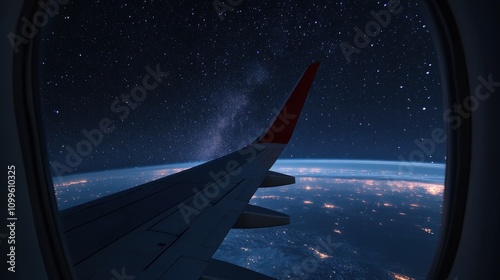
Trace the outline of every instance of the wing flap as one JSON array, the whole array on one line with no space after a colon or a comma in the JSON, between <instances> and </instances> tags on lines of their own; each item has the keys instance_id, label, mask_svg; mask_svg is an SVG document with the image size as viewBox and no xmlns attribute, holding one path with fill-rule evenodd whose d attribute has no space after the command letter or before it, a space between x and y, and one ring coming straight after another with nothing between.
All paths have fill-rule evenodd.
<instances>
[{"instance_id":1,"label":"wing flap","mask_svg":"<svg viewBox=\"0 0 500 280\"><path fill-rule=\"evenodd\" d=\"M196 258L184 257L180 257L168 271L158 279L164 280L181 279L198 279L200 275L201 275L208 265L208 262ZM179 278L179 275L182 275L182 278Z\"/></svg>"},{"instance_id":2,"label":"wing flap","mask_svg":"<svg viewBox=\"0 0 500 280\"><path fill-rule=\"evenodd\" d=\"M114 211L101 215L97 218L66 231L65 234L74 263L77 264L83 260L106 246L110 243L115 241L156 216L176 206L180 202L194 195L188 185L178 184L173 187L154 193L122 207ZM175 192L175 196L171 195ZM85 239L81 238L85 235Z\"/></svg>"},{"instance_id":3,"label":"wing flap","mask_svg":"<svg viewBox=\"0 0 500 280\"><path fill-rule=\"evenodd\" d=\"M227 227L231 228L240 215L238 211L228 211L221 220L216 224L212 230L207 236L201 245L213 249L217 249L224 239L227 233Z\"/></svg>"},{"instance_id":4,"label":"wing flap","mask_svg":"<svg viewBox=\"0 0 500 280\"><path fill-rule=\"evenodd\" d=\"M76 271L81 279L109 279L110 271L114 269L118 269L125 267L128 273L133 273L134 275L143 270L172 244L176 241L178 237L173 235L157 232L144 230L144 228L133 232L111 244L75 266ZM107 278L97 277L100 275L104 275L108 276Z\"/></svg>"}]
</instances>

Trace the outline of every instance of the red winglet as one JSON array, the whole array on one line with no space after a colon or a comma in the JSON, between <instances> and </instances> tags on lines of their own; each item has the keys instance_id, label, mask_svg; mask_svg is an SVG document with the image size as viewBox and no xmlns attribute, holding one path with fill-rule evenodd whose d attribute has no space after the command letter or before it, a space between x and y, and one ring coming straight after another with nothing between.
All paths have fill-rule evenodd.
<instances>
[{"instance_id":1,"label":"red winglet","mask_svg":"<svg viewBox=\"0 0 500 280\"><path fill-rule=\"evenodd\" d=\"M298 82L282 109L272 122L266 132L262 134L262 136L258 138L257 143L274 143L287 144L289 141L292 135L306 99L309 91L311 87L320 64L320 62L317 62L310 65L306 70Z\"/></svg>"}]
</instances>

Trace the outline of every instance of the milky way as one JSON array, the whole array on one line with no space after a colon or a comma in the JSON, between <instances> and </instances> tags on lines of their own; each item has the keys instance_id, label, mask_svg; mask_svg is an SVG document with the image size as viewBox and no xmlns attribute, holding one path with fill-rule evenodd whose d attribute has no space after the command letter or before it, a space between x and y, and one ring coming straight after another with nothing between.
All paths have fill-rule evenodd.
<instances>
[{"instance_id":1,"label":"milky way","mask_svg":"<svg viewBox=\"0 0 500 280\"><path fill-rule=\"evenodd\" d=\"M282 104L304 70L310 63L318 61L322 63L292 140L283 154L282 158L328 158L396 160L401 156L406 159L417 147L415 140L430 138L433 129L444 128L441 78L437 52L431 35L430 26L418 1L400 1L397 12L389 12L396 3L360 1L355 3L328 1L244 1L219 15L215 10L213 1L188 1L179 2L169 1L143 1L127 4L117 1L73 1L61 7L60 11L41 32L39 60L39 75L42 117L50 160L69 167L69 173L211 159L232 151L256 138L273 117L273 110ZM88 138L81 131L96 129L103 118L109 119L115 127L74 167L68 166L66 159L70 148L76 150L79 142ZM161 71L170 73L133 108L119 97L123 94L130 94L136 86L141 86L148 72L145 67L155 70L158 64ZM445 162L445 144L436 144L435 150L424 155L427 162ZM120 105L131 107L126 118L110 109L117 98ZM357 49L346 57L346 45ZM379 15L378 27L369 22L378 22L374 14ZM390 13L390 20L381 16ZM369 35L358 35L359 30Z\"/></svg>"}]
</instances>

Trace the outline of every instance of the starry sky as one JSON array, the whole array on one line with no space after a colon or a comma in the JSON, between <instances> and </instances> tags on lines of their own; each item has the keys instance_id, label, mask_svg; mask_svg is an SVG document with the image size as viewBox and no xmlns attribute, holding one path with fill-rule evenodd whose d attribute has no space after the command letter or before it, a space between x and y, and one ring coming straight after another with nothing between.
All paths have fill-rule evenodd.
<instances>
[{"instance_id":1,"label":"starry sky","mask_svg":"<svg viewBox=\"0 0 500 280\"><path fill-rule=\"evenodd\" d=\"M38 64L42 119L50 162L65 165L69 147L76 150L78 142L87 139L82 130L98 129L101 120L109 119L114 127L81 161L66 174L140 166L209 160L231 152L252 141L267 127L274 114L273 109L279 109L303 72L310 63L321 60L321 65L292 139L281 158L318 158L396 160L401 156L407 159L412 151L419 149L414 140L429 138L434 128L444 128L441 77L436 49L420 1L401 1L402 12L392 15L390 23L362 49L351 55L349 64L339 44L344 43L354 46L355 26L364 30L367 23L374 20L371 11L387 10L387 2L377 1L244 1L219 15L212 1L169 1L147 0L125 4L120 1L73 1L60 7L60 11L41 32ZM154 70L158 64L161 72L168 72L156 89L150 90L141 102L126 103L119 98L143 83L147 65ZM434 152L425 156L425 162L445 162L445 144L437 144ZM130 106L126 118L110 109L117 98L120 106Z\"/></svg>"}]
</instances>

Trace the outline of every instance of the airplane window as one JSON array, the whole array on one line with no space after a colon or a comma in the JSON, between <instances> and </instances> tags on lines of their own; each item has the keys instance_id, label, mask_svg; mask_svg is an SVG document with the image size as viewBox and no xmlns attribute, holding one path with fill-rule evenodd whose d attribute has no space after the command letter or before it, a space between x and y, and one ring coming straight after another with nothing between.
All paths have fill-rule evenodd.
<instances>
[{"instance_id":1,"label":"airplane window","mask_svg":"<svg viewBox=\"0 0 500 280\"><path fill-rule=\"evenodd\" d=\"M63 210L178 172L237 150L256 139L275 115L307 66L316 61L321 64L292 138L272 170L296 177L296 184L258 190L250 203L290 214L291 225L261 229L232 230L214 257L281 279L362 279L420 279L426 276L436 249L441 220L446 154L446 136L439 56L420 1L355 2L329 1L267 1L260 3L244 1L144 1L131 3L97 1L74 1L57 5L57 11L41 31L38 66L43 128L58 207Z\"/></svg>"}]
</instances>

